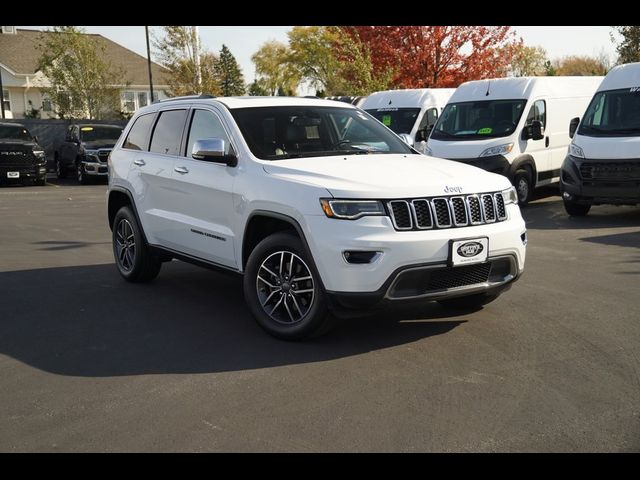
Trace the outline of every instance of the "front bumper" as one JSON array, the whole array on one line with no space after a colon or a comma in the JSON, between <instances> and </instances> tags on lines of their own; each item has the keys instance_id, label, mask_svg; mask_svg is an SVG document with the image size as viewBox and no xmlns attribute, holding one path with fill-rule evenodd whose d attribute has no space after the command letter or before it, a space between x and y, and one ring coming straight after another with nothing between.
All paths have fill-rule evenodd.
<instances>
[{"instance_id":1,"label":"front bumper","mask_svg":"<svg viewBox=\"0 0 640 480\"><path fill-rule=\"evenodd\" d=\"M593 178L583 178L580 168L594 163L603 164L600 160L581 159L568 155L563 162L560 179L560 190L564 199L575 203L593 205L605 204L622 205L634 205L640 203L640 178L635 175L616 175L617 178L602 178L597 176ZM623 164L624 160L619 162Z\"/></svg>"},{"instance_id":2,"label":"front bumper","mask_svg":"<svg viewBox=\"0 0 640 480\"><path fill-rule=\"evenodd\" d=\"M489 237L489 258L508 257L513 259L513 278L519 276L524 270L526 247L526 228L517 205L507 205L509 219L502 222L474 226L416 231L396 231L388 217L364 217L354 221L330 219L324 216L305 216L307 241L325 288L328 292L353 294L370 293L386 295L390 285L401 272L410 268L430 266L441 267L447 264L449 256L449 241L453 239L468 239L480 237ZM379 252L370 263L356 264L348 263L343 256L345 251L368 251ZM499 286L491 284L482 286L483 289ZM448 292L444 296L450 296L455 292ZM393 301L406 299L400 298Z\"/></svg>"},{"instance_id":3,"label":"front bumper","mask_svg":"<svg viewBox=\"0 0 640 480\"><path fill-rule=\"evenodd\" d=\"M82 161L84 172L87 176L108 176L108 168L107 164L99 162Z\"/></svg>"},{"instance_id":4,"label":"front bumper","mask_svg":"<svg viewBox=\"0 0 640 480\"><path fill-rule=\"evenodd\" d=\"M46 178L47 172L46 163L40 163L35 165L28 165L14 166L0 165L0 183L9 182L19 182L26 178L27 179L39 179ZM19 172L19 178L8 178L8 172Z\"/></svg>"}]
</instances>

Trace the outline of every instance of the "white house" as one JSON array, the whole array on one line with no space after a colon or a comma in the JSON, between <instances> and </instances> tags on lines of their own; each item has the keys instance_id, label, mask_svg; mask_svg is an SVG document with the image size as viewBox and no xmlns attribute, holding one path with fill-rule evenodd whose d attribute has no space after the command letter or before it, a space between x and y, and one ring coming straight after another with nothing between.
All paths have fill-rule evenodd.
<instances>
[{"instance_id":1,"label":"white house","mask_svg":"<svg viewBox=\"0 0 640 480\"><path fill-rule=\"evenodd\" d=\"M41 86L48 86L48 81L38 68L38 60L41 54L37 47L41 35L51 33L34 30L22 29L12 26L0 26L0 71L5 110L5 118L24 118L33 109L40 110L41 118L56 118L51 102L41 90ZM150 103L150 91L147 59L98 34L89 34L105 48L105 55L107 59L124 70L128 85L121 88L122 110L128 112L132 112ZM165 70L162 66L152 62L152 69L154 92L154 99L165 98L168 87L164 78Z\"/></svg>"}]
</instances>

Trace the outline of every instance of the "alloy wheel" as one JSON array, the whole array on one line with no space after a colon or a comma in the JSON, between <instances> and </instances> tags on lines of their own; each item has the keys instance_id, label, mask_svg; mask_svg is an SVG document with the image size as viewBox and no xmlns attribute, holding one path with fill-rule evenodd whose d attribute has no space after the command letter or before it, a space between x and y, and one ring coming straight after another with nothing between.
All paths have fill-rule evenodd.
<instances>
[{"instance_id":1,"label":"alloy wheel","mask_svg":"<svg viewBox=\"0 0 640 480\"><path fill-rule=\"evenodd\" d=\"M135 263L136 249L135 238L132 227L128 220L124 219L121 219L116 228L116 249L117 259L120 266L127 273L133 269Z\"/></svg>"},{"instance_id":2,"label":"alloy wheel","mask_svg":"<svg viewBox=\"0 0 640 480\"><path fill-rule=\"evenodd\" d=\"M298 323L304 319L313 305L315 288L313 276L307 264L297 255L289 251L278 251L268 256L262 263L258 271L256 281L256 288L261 307L270 318L279 323L290 325Z\"/></svg>"}]
</instances>

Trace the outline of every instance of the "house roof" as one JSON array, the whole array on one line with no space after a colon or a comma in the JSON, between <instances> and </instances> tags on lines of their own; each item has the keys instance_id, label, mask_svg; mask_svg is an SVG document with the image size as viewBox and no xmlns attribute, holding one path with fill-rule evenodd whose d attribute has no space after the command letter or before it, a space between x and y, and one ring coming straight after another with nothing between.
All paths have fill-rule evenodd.
<instances>
[{"instance_id":1,"label":"house roof","mask_svg":"<svg viewBox=\"0 0 640 480\"><path fill-rule=\"evenodd\" d=\"M17 74L34 75L38 70L38 60L41 54L37 46L40 41L40 35L50 35L54 33L24 29L17 29L15 34L0 34L0 63L4 65ZM148 72L147 59L109 39L98 34L87 34L94 38L100 46L104 46L106 59L124 70L126 80L133 85L148 85ZM165 75L166 71L162 66L152 62L153 84L166 85Z\"/></svg>"}]
</instances>

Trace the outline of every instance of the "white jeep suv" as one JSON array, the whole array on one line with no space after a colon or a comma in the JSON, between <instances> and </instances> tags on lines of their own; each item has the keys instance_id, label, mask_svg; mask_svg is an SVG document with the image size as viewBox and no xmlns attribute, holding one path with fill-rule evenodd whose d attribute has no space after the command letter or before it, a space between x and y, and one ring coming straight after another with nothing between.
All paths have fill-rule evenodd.
<instances>
[{"instance_id":1,"label":"white jeep suv","mask_svg":"<svg viewBox=\"0 0 640 480\"><path fill-rule=\"evenodd\" d=\"M197 96L162 101L138 110L109 155L108 217L117 269L126 280L139 283L155 279L163 262L176 259L243 274L245 300L260 326L273 335L286 339L302 339L326 331L331 319L371 308L437 300L446 307L479 307L495 298L523 273L527 234L514 191L507 178L471 166L418 154L375 118L349 104L308 98L275 97L219 98Z\"/></svg>"}]
</instances>

